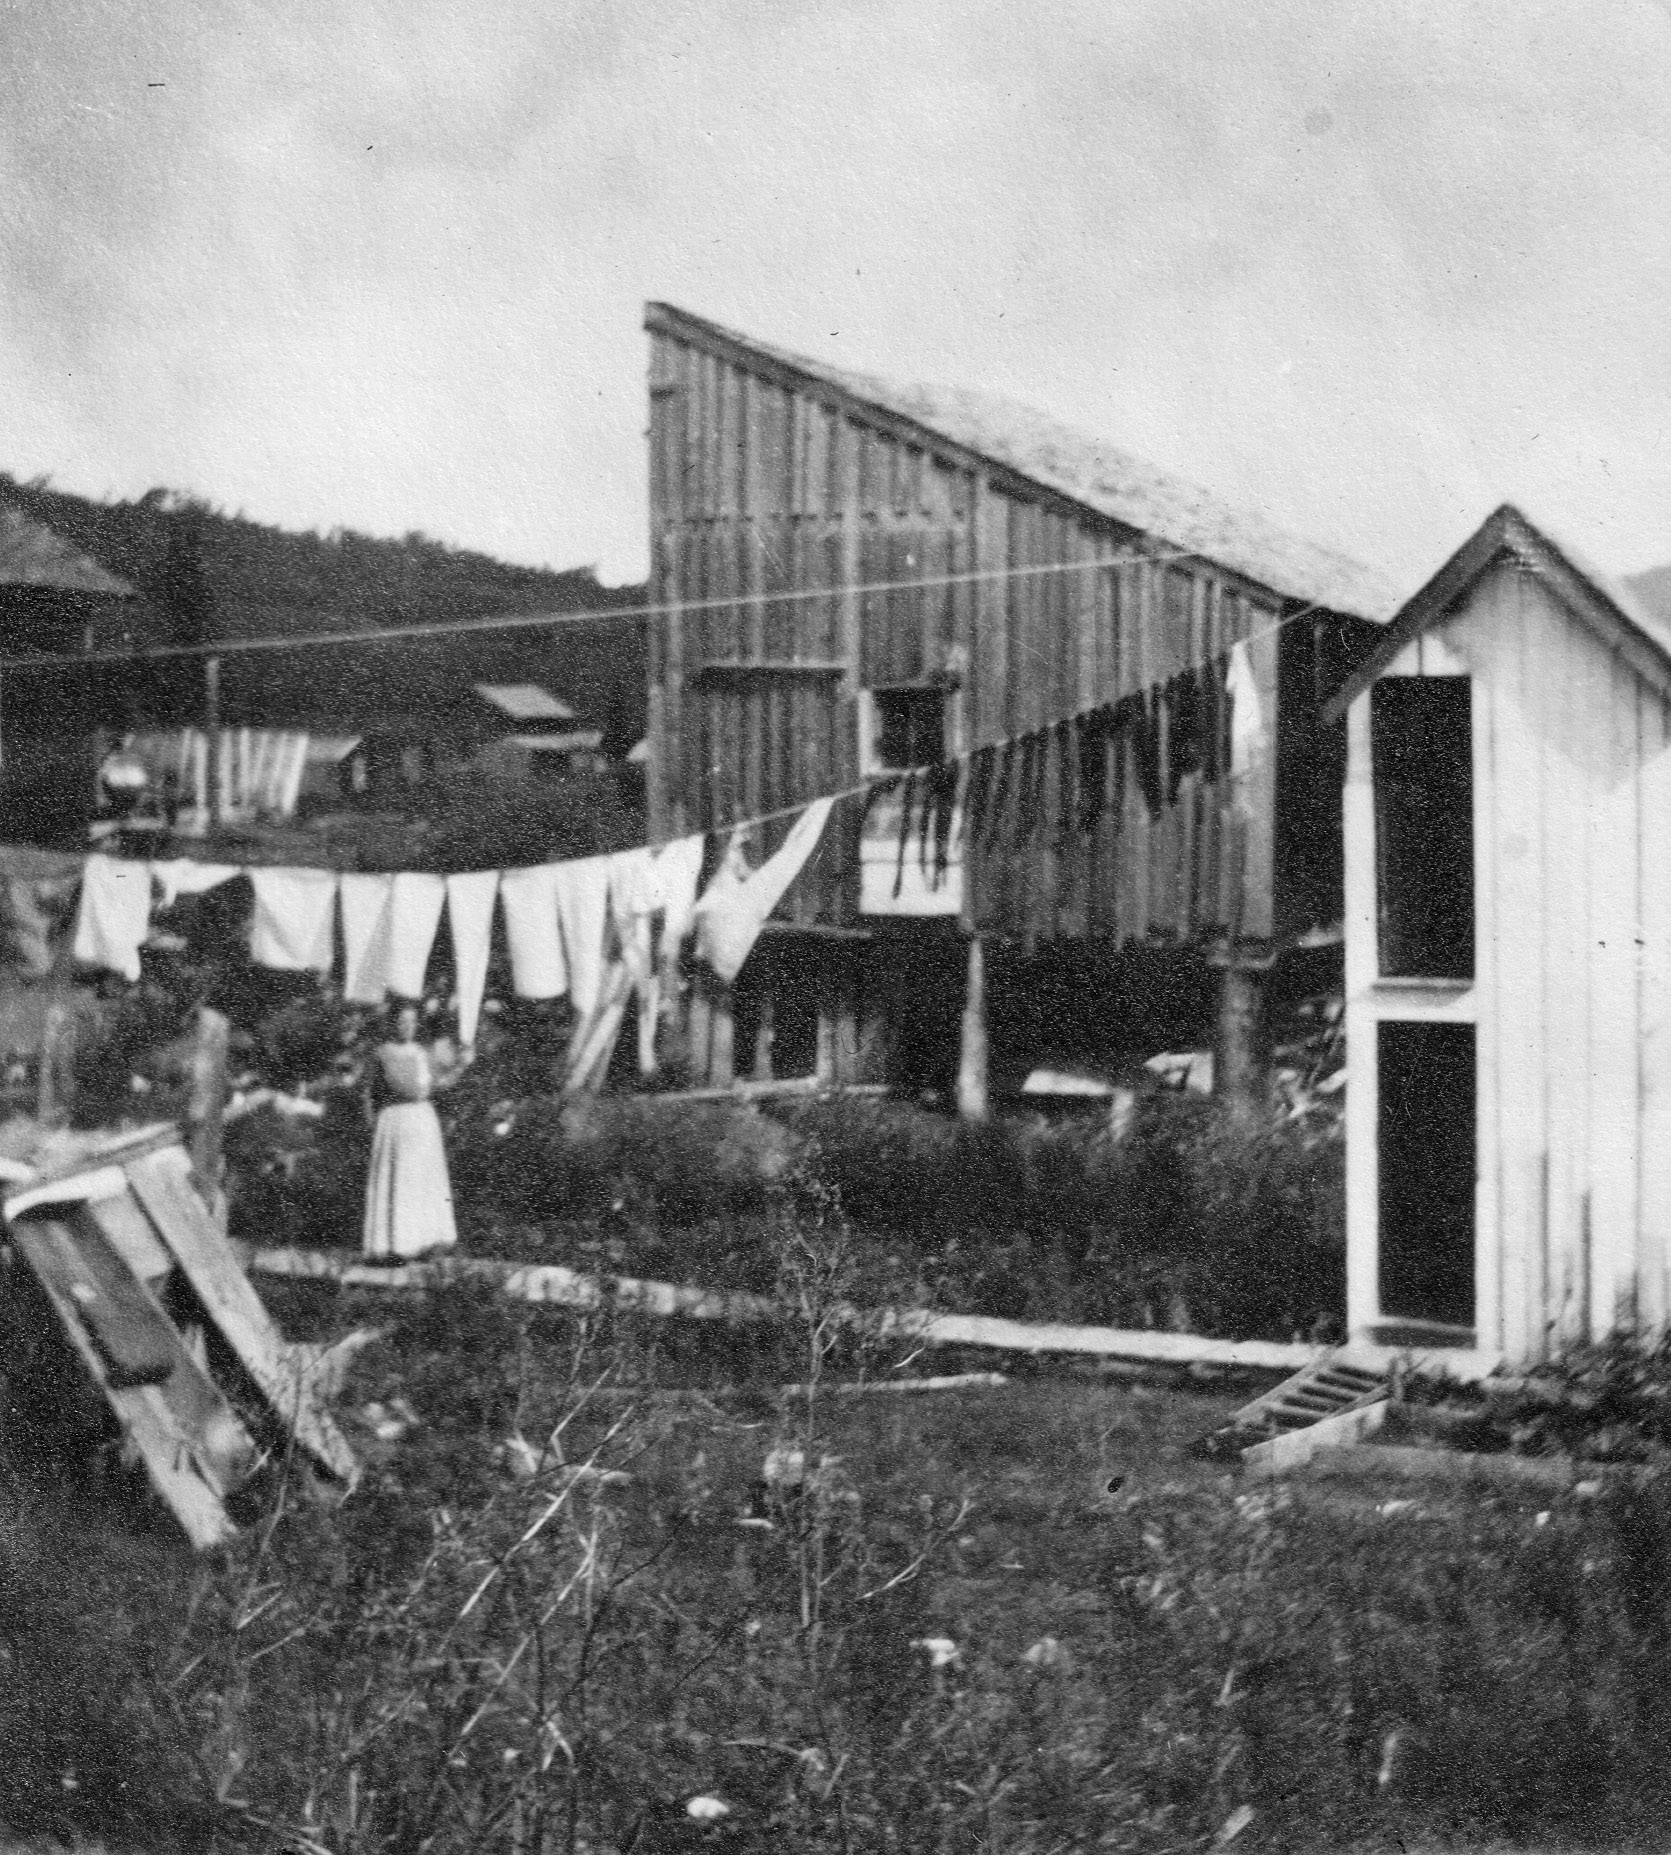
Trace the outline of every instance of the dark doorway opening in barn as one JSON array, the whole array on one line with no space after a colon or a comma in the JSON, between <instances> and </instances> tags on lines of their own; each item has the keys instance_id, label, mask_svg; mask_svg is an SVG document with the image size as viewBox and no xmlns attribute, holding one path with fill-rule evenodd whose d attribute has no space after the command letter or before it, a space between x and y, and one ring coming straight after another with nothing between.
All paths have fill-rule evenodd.
<instances>
[{"instance_id":1,"label":"dark doorway opening in barn","mask_svg":"<svg viewBox=\"0 0 1671 1855\"><path fill-rule=\"evenodd\" d=\"M946 753L946 692L934 687L910 686L879 689L872 692L875 722L872 760L878 769L905 769L942 763Z\"/></svg>"},{"instance_id":2,"label":"dark doorway opening in barn","mask_svg":"<svg viewBox=\"0 0 1671 1855\"><path fill-rule=\"evenodd\" d=\"M1470 680L1461 676L1389 676L1372 686L1371 730L1376 826L1380 971L1384 976L1468 980L1474 972L1474 904Z\"/></svg>"},{"instance_id":3,"label":"dark doorway opening in barn","mask_svg":"<svg viewBox=\"0 0 1671 1855\"><path fill-rule=\"evenodd\" d=\"M1475 1030L1471 1024L1384 1021L1378 1026L1379 1298L1382 1320L1408 1320L1471 1330L1475 1323L1475 1181L1476 1161Z\"/></svg>"}]
</instances>

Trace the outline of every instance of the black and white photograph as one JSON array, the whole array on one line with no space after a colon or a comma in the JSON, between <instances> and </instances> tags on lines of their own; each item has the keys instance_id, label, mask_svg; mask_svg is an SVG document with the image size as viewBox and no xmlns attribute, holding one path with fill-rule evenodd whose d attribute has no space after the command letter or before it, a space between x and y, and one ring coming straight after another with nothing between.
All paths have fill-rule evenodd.
<instances>
[{"instance_id":1,"label":"black and white photograph","mask_svg":"<svg viewBox=\"0 0 1671 1855\"><path fill-rule=\"evenodd\" d=\"M0 1855L1650 1855L1671 1814L1671 0L822 0L0 0Z\"/></svg>"}]
</instances>

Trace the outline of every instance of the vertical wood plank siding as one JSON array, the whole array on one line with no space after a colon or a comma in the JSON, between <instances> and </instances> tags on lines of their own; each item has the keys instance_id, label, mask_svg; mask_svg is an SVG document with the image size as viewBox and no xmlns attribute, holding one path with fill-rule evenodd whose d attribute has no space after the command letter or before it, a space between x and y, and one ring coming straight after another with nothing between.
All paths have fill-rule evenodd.
<instances>
[{"instance_id":1,"label":"vertical wood plank siding","mask_svg":"<svg viewBox=\"0 0 1671 1855\"><path fill-rule=\"evenodd\" d=\"M1466 1008L1477 1028L1479 1163L1476 1192L1478 1343L1525 1360L1637 1323L1659 1332L1667 1321L1671 1226L1671 858L1671 718L1665 698L1612 650L1536 575L1506 560L1474 583L1453 617L1420 640L1424 652L1439 644L1472 679L1477 972ZM1354 1053L1348 1149L1354 1327L1373 1317L1373 1042L1377 1023L1415 1010L1374 973L1374 841L1366 767L1355 764L1349 790L1348 1036ZM1353 704L1353 728L1366 731L1367 694Z\"/></svg>"},{"instance_id":2,"label":"vertical wood plank siding","mask_svg":"<svg viewBox=\"0 0 1671 1855\"><path fill-rule=\"evenodd\" d=\"M1299 690L1315 706L1315 626L1281 622L1300 608L1203 559L1170 560L1171 548L998 467L772 366L652 327L650 451L652 600L672 610L652 624L649 802L656 839L801 802L857 780L860 690L937 682L954 685L953 745L969 749L1043 728L1206 664L1247 639L1270 736ZM1053 728L1040 742L1042 811L1034 830L967 847L969 907L980 926L1020 935L1262 939L1339 916L1338 848L1321 881L1297 882L1291 906L1278 893L1277 821L1294 756L1271 752L1234 808L1228 786L1186 773L1175 800L1151 816L1134 781L1091 830L1076 817L1077 747L1070 732ZM841 925L857 916L858 807L843 807L815 866L784 906L791 919ZM1322 833L1338 833L1337 799L1329 794Z\"/></svg>"}]
</instances>

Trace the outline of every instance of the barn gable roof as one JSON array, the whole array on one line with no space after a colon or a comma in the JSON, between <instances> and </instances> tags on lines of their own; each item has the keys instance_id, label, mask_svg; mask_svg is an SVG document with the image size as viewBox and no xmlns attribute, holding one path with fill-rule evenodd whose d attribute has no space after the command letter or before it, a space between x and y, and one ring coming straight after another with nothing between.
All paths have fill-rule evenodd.
<instances>
[{"instance_id":1,"label":"barn gable roof","mask_svg":"<svg viewBox=\"0 0 1671 1855\"><path fill-rule=\"evenodd\" d=\"M1649 607L1629 585L1592 566L1578 550L1554 537L1547 525L1536 524L1512 504L1501 505L1406 604L1324 709L1325 721L1335 721L1411 640L1451 616L1466 593L1487 572L1507 560L1538 576L1610 648L1616 650L1642 677L1666 694L1671 694L1671 622Z\"/></svg>"},{"instance_id":2,"label":"barn gable roof","mask_svg":"<svg viewBox=\"0 0 1671 1855\"><path fill-rule=\"evenodd\" d=\"M1370 568L1283 531L1256 514L1232 508L1205 491L1133 455L1003 396L965 389L893 382L870 374L839 369L754 340L672 306L653 302L646 307L646 328L702 347L838 404L861 417L881 415L908 426L926 447L999 467L1081 507L1211 560L1280 595L1351 616L1384 621L1397 603L1392 586Z\"/></svg>"}]
</instances>

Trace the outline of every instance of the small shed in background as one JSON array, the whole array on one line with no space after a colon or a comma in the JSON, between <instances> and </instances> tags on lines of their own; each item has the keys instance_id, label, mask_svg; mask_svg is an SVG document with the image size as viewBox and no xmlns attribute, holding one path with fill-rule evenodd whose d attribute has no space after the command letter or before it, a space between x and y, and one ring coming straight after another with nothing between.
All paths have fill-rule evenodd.
<instances>
[{"instance_id":1,"label":"small shed in background","mask_svg":"<svg viewBox=\"0 0 1671 1855\"><path fill-rule=\"evenodd\" d=\"M1516 510L1504 505L1409 602L1331 707L1349 721L1345 812L1348 1095L1348 1318L1354 1337L1477 1346L1524 1362L1622 1328L1664 1329L1671 1287L1671 628L1632 590L1596 570Z\"/></svg>"},{"instance_id":2,"label":"small shed in background","mask_svg":"<svg viewBox=\"0 0 1671 1855\"><path fill-rule=\"evenodd\" d=\"M22 656L48 652L73 659L95 650L131 644L138 601L135 588L29 512L0 500L0 654ZM48 832L80 822L92 804L100 747L93 731L107 704L107 679L89 666L68 668L48 682L26 672L0 679L0 789L19 795L19 809Z\"/></svg>"}]
</instances>

